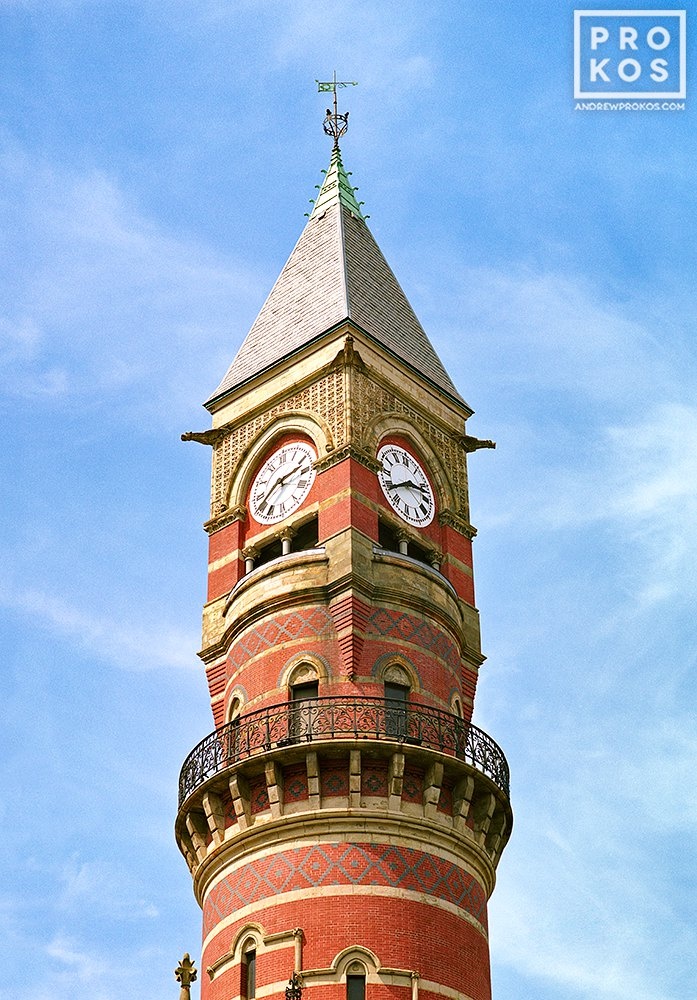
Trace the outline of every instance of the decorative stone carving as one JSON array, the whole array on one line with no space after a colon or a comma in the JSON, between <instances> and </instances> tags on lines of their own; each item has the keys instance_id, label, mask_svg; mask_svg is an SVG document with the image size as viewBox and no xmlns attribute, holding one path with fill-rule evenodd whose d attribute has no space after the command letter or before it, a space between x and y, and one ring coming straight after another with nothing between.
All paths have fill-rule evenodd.
<instances>
[{"instance_id":1,"label":"decorative stone carving","mask_svg":"<svg viewBox=\"0 0 697 1000\"><path fill-rule=\"evenodd\" d=\"M332 448L345 442L344 429L345 386L342 370L324 370L316 379L241 425L220 428L221 435L215 444L213 467L211 509L219 501L225 499L226 488L240 458L258 434L285 413L303 411L320 415L327 423L332 439Z\"/></svg>"},{"instance_id":2,"label":"decorative stone carving","mask_svg":"<svg viewBox=\"0 0 697 1000\"><path fill-rule=\"evenodd\" d=\"M197 978L197 971L188 953L185 953L181 961L178 966L174 971L176 980L181 984L180 996L180 1000L190 1000L190 990L191 984L195 982Z\"/></svg>"}]
</instances>

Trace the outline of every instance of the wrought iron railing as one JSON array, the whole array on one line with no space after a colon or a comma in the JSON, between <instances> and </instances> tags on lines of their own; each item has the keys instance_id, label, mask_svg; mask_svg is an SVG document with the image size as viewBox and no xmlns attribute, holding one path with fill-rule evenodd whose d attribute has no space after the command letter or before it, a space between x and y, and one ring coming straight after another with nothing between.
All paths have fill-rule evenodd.
<instances>
[{"instance_id":1,"label":"wrought iron railing","mask_svg":"<svg viewBox=\"0 0 697 1000\"><path fill-rule=\"evenodd\" d=\"M509 767L499 745L479 728L457 716L419 704L397 702L376 698L331 697L277 704L241 717L221 727L202 740L187 757L180 773L179 805L207 780L235 763L270 750L306 742L349 739L375 739L420 746L446 753L466 762L489 777L505 794L509 793Z\"/></svg>"},{"instance_id":2,"label":"wrought iron railing","mask_svg":"<svg viewBox=\"0 0 697 1000\"><path fill-rule=\"evenodd\" d=\"M499 745L480 729L455 715L425 705L388 701L381 698L357 698L335 697L283 703L265 708L230 722L206 736L191 752L184 762L179 779L179 801L180 805L208 779L242 760L281 747L322 740L370 739L387 740L439 750L465 761L487 776L507 795L509 787L508 764Z\"/></svg>"}]
</instances>

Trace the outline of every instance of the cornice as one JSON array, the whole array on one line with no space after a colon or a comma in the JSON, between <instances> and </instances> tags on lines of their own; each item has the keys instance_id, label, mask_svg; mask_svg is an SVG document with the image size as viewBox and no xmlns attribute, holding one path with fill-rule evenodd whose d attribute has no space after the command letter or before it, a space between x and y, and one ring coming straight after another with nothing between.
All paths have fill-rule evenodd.
<instances>
[{"instance_id":1,"label":"cornice","mask_svg":"<svg viewBox=\"0 0 697 1000\"><path fill-rule=\"evenodd\" d=\"M468 864L490 898L496 879L495 866L486 850L476 842L470 832L464 833L422 816L384 809L334 807L329 809L320 807L271 819L238 833L218 846L193 871L194 890L198 903L202 906L206 892L218 875L231 866L250 860L259 853L268 854L270 842L277 844L279 849L301 843L344 838L348 841L365 840L382 843L392 835L412 843L419 850L432 850ZM476 776L493 787L486 777L475 771ZM386 827L394 828L392 834L386 833ZM462 765L470 772L469 765Z\"/></svg>"}]
</instances>

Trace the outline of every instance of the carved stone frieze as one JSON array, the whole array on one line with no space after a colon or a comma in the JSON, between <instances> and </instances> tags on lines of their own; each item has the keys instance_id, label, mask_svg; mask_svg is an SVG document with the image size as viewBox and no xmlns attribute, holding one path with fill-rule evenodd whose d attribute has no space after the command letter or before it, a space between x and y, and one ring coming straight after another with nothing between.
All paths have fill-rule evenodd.
<instances>
[{"instance_id":1,"label":"carved stone frieze","mask_svg":"<svg viewBox=\"0 0 697 1000\"><path fill-rule=\"evenodd\" d=\"M230 428L215 444L214 451L211 502L212 513L217 505L225 502L227 486L239 460L247 448L260 432L285 413L296 411L307 411L318 414L328 423L336 447L345 445L345 383L342 369L322 373L316 380L255 416L244 424Z\"/></svg>"},{"instance_id":2,"label":"carved stone frieze","mask_svg":"<svg viewBox=\"0 0 697 1000\"><path fill-rule=\"evenodd\" d=\"M451 478L457 499L458 512L466 519L468 515L468 488L466 458L461 441L461 435L454 435L427 418L420 409L411 405L399 395L378 382L368 373L355 370L352 380L352 390L354 441L363 447L367 429L371 422L382 413L398 413L409 421L424 435L440 458Z\"/></svg>"}]
</instances>

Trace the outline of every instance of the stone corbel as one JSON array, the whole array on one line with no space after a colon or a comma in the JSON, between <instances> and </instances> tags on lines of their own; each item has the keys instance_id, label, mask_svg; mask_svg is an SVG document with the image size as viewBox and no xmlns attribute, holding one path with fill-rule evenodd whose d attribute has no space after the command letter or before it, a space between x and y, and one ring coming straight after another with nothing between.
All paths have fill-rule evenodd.
<instances>
[{"instance_id":1,"label":"stone corbel","mask_svg":"<svg viewBox=\"0 0 697 1000\"><path fill-rule=\"evenodd\" d=\"M438 516L439 523L444 526L453 527L471 540L476 537L477 529L472 525L461 515L450 509L442 509Z\"/></svg>"},{"instance_id":2,"label":"stone corbel","mask_svg":"<svg viewBox=\"0 0 697 1000\"><path fill-rule=\"evenodd\" d=\"M308 790L310 807L316 809L320 808L320 782L318 760L318 754L314 751L306 753L306 770L308 782Z\"/></svg>"},{"instance_id":3,"label":"stone corbel","mask_svg":"<svg viewBox=\"0 0 697 1000\"><path fill-rule=\"evenodd\" d=\"M203 796L203 804L207 822L216 846L223 842L225 831L225 816L221 798L216 794L212 792L206 792Z\"/></svg>"},{"instance_id":4,"label":"stone corbel","mask_svg":"<svg viewBox=\"0 0 697 1000\"><path fill-rule=\"evenodd\" d=\"M389 762L388 779L388 809L397 811L401 809L401 801L405 764L405 758L404 754L399 752L392 755Z\"/></svg>"},{"instance_id":5,"label":"stone corbel","mask_svg":"<svg viewBox=\"0 0 697 1000\"><path fill-rule=\"evenodd\" d=\"M279 818L283 815L283 772L281 767L276 761L268 761L265 766L265 775L269 804L272 816L275 820Z\"/></svg>"},{"instance_id":6,"label":"stone corbel","mask_svg":"<svg viewBox=\"0 0 697 1000\"><path fill-rule=\"evenodd\" d=\"M251 815L249 786L247 781L242 774L233 774L229 780L229 787L235 813L240 830L245 830L251 825Z\"/></svg>"},{"instance_id":7,"label":"stone corbel","mask_svg":"<svg viewBox=\"0 0 697 1000\"><path fill-rule=\"evenodd\" d=\"M224 501L218 501L214 507L212 512L213 516L210 520L204 523L204 529L209 535L237 521L244 521L247 517L247 508L243 505L237 505L231 508L227 508Z\"/></svg>"},{"instance_id":8,"label":"stone corbel","mask_svg":"<svg viewBox=\"0 0 697 1000\"><path fill-rule=\"evenodd\" d=\"M466 827L475 784L473 777L469 776L458 781L454 789L453 796L453 810L454 826L456 830L463 831Z\"/></svg>"},{"instance_id":9,"label":"stone corbel","mask_svg":"<svg viewBox=\"0 0 697 1000\"><path fill-rule=\"evenodd\" d=\"M349 806L352 808L359 808L361 803L361 751L350 751L350 758L349 781Z\"/></svg>"},{"instance_id":10,"label":"stone corbel","mask_svg":"<svg viewBox=\"0 0 697 1000\"><path fill-rule=\"evenodd\" d=\"M443 764L439 762L435 762L429 766L426 773L424 785L423 800L424 814L426 818L433 819L436 815L438 802L440 797L444 768Z\"/></svg>"},{"instance_id":11,"label":"stone corbel","mask_svg":"<svg viewBox=\"0 0 697 1000\"><path fill-rule=\"evenodd\" d=\"M496 805L496 799L493 793L487 792L476 798L473 804L473 815L475 836L478 842L484 846Z\"/></svg>"},{"instance_id":12,"label":"stone corbel","mask_svg":"<svg viewBox=\"0 0 697 1000\"><path fill-rule=\"evenodd\" d=\"M197 859L199 863L203 862L207 853L206 834L208 830L205 817L202 813L194 812L189 812L186 817L186 824Z\"/></svg>"}]
</instances>

